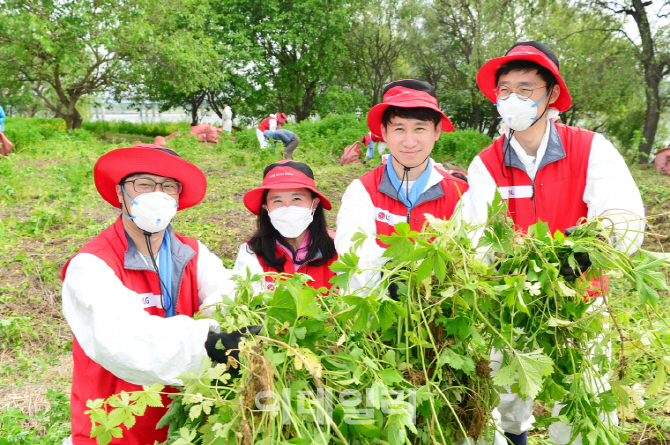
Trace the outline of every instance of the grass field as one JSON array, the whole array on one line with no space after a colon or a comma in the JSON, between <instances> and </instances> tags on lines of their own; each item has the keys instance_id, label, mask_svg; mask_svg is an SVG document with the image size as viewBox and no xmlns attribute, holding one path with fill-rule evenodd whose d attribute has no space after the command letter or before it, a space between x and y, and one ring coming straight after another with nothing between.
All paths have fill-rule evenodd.
<instances>
[{"instance_id":1,"label":"grass field","mask_svg":"<svg viewBox=\"0 0 670 445\"><path fill-rule=\"evenodd\" d=\"M0 414L0 444L58 443L69 434L68 392L71 380L71 333L60 311L60 271L65 262L89 240L118 217L118 212L100 198L94 187L92 172L96 159L111 149L130 145L133 141L150 142L154 138L145 134L118 133L106 129L102 135L93 128L69 135L56 128L51 135L20 145L10 157L0 159ZM243 193L260 184L263 167L281 158L279 147L262 151L257 148L254 132L250 130L237 134L237 141L225 141L219 144L203 144L185 136L169 142L183 157L199 166L208 177L208 194L200 205L179 213L173 223L178 232L197 238L231 267L239 246L252 232L255 220L242 204ZM367 165L339 166L339 157L345 145L354 142L365 131L360 122L342 121L347 129L319 132L317 127L306 129L294 157L313 166L318 187L332 202L333 210L327 213L330 228L334 229L340 197L350 181L380 164L378 158ZM643 196L648 214L651 235L647 236L645 248L656 251L670 250L670 178L657 173L651 166L636 166L632 170ZM632 434L630 443L660 443L667 426L663 416L642 420L629 424ZM444 149L436 160L463 166L465 155L447 157ZM539 433L530 438L533 443L548 443L538 422Z\"/></svg>"}]
</instances>

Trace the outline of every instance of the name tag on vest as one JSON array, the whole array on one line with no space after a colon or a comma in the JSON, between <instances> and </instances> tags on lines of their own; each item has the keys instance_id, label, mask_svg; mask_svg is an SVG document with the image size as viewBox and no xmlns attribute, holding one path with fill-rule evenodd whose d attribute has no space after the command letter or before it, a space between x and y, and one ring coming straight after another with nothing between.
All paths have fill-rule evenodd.
<instances>
[{"instance_id":1,"label":"name tag on vest","mask_svg":"<svg viewBox=\"0 0 670 445\"><path fill-rule=\"evenodd\" d=\"M519 186L501 187L497 187L502 199L525 198L531 198L533 195L533 187L529 185L524 186Z\"/></svg>"},{"instance_id":2,"label":"name tag on vest","mask_svg":"<svg viewBox=\"0 0 670 445\"><path fill-rule=\"evenodd\" d=\"M376 221L383 222L389 224L393 226L401 222L407 222L407 218L406 215L399 215L393 214L386 210L376 207L375 209L376 217Z\"/></svg>"},{"instance_id":3,"label":"name tag on vest","mask_svg":"<svg viewBox=\"0 0 670 445\"><path fill-rule=\"evenodd\" d=\"M141 300L143 305L145 309L152 307L162 308L161 303L161 296L150 293L144 293L140 294Z\"/></svg>"}]
</instances>

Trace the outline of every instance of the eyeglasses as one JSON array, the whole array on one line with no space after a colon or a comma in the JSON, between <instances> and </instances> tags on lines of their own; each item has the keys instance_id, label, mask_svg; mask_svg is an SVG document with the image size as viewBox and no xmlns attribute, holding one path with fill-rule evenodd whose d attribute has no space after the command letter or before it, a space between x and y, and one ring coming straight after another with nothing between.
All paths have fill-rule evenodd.
<instances>
[{"instance_id":1,"label":"eyeglasses","mask_svg":"<svg viewBox=\"0 0 670 445\"><path fill-rule=\"evenodd\" d=\"M181 193L183 189L183 185L178 182L168 180L160 183L148 178L137 178L139 179L125 181L124 183L132 183L136 193L150 193L155 191L156 186L160 185L163 192L170 195L177 195Z\"/></svg>"},{"instance_id":2,"label":"eyeglasses","mask_svg":"<svg viewBox=\"0 0 670 445\"><path fill-rule=\"evenodd\" d=\"M499 100L506 100L513 92L517 94L521 99L526 100L530 98L535 90L543 88L549 88L545 85L540 87L530 88L526 86L522 86L515 89L505 86L501 86L494 89L496 96Z\"/></svg>"}]
</instances>

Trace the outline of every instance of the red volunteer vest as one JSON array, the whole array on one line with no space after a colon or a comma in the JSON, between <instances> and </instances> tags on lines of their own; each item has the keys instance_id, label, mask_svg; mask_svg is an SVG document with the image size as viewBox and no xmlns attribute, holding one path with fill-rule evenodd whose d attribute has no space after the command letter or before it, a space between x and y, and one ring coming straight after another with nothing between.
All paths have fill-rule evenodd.
<instances>
[{"instance_id":1,"label":"red volunteer vest","mask_svg":"<svg viewBox=\"0 0 670 445\"><path fill-rule=\"evenodd\" d=\"M270 130L270 119L276 119L272 117L268 117L261 121L261 122L257 128L262 132L267 131L265 130Z\"/></svg>"},{"instance_id":2,"label":"red volunteer vest","mask_svg":"<svg viewBox=\"0 0 670 445\"><path fill-rule=\"evenodd\" d=\"M596 133L575 127L571 127L561 124L554 124L566 155L563 159L547 164L537 171L534 183L524 170L514 167L507 167L503 162L503 147L505 136L500 137L490 146L482 151L479 156L494 180L503 198L508 204L508 214L521 231L526 232L529 226L539 221L545 221L553 234L557 229L562 231L577 224L579 219L587 216L588 207L583 199L592 140Z\"/></svg>"},{"instance_id":3,"label":"red volunteer vest","mask_svg":"<svg viewBox=\"0 0 670 445\"><path fill-rule=\"evenodd\" d=\"M553 234L556 230L562 231L577 224L580 218L587 216L588 208L583 199L592 141L596 133L576 127L572 127L554 123L566 156L544 166L536 172L535 182L531 181L525 170L514 167L504 167L505 174L503 176L503 147L505 136L500 137L489 147L482 151L479 155L495 182L503 198L508 204L508 213L519 230L526 232L529 226L540 221L546 222ZM607 291L608 277L604 276L599 280L593 279L588 293L591 297L601 295L601 289Z\"/></svg>"},{"instance_id":4,"label":"red volunteer vest","mask_svg":"<svg viewBox=\"0 0 670 445\"><path fill-rule=\"evenodd\" d=\"M84 412L88 409L85 402L90 399L107 398L122 391L128 392L141 390L142 386L132 384L118 378L88 357L80 346L75 337L72 346L74 363L71 406L72 439L74 445L95 445L97 440L89 438L92 426L90 419ZM157 276L153 271L141 270L128 270L124 268L124 256L128 247L125 232L120 218L83 247L79 252L92 254L103 260L110 267L125 286L139 294L147 294L160 295ZM155 441L164 442L167 438L168 427L156 430L156 425L166 412L171 399L164 395L163 400L165 408L148 407L144 416L136 418L136 424L128 431L122 424L123 437L118 439L114 438L110 444L139 445L153 445ZM183 272L175 313L192 317L199 308L197 281L197 269L198 245L195 239L174 234L178 240L192 248L196 254L187 264ZM155 316L164 317L164 310L160 307L145 307L145 311ZM63 268L62 277L64 277L71 258ZM166 387L164 392L177 392L177 389Z\"/></svg>"},{"instance_id":5,"label":"red volunteer vest","mask_svg":"<svg viewBox=\"0 0 670 445\"><path fill-rule=\"evenodd\" d=\"M290 274L301 273L311 276L313 280L306 283L310 286L317 289L325 286L329 291L333 285L328 281L336 274L329 269L331 264L338 259L337 253L327 262L318 266L313 266L309 264L317 260L311 260L307 262L296 271L293 262L284 249L277 245L275 248L275 254L278 258L283 256L286 260L284 264L284 273ZM265 262L258 254L257 258L264 272L280 272ZM266 280L273 281L271 277L266 277Z\"/></svg>"},{"instance_id":6,"label":"red volunteer vest","mask_svg":"<svg viewBox=\"0 0 670 445\"><path fill-rule=\"evenodd\" d=\"M439 182L442 192L441 196L421 203L408 211L404 203L380 191L379 187L384 178L386 163L363 175L360 180L368 193L375 208L376 228L376 234L391 235L394 231L394 225L400 222L405 222L409 223L411 230L421 231L425 222L425 213L430 214L437 218L450 218L456 205L459 201L461 195L467 191L468 186L466 182L452 176L444 171L436 170L445 178ZM389 247L377 239L377 244L384 248Z\"/></svg>"}]
</instances>

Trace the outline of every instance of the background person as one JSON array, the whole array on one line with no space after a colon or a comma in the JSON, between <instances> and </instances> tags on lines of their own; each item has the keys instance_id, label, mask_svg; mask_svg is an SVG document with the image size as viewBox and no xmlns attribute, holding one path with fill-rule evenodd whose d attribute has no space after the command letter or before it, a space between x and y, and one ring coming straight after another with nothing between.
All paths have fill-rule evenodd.
<instances>
[{"instance_id":1,"label":"background person","mask_svg":"<svg viewBox=\"0 0 670 445\"><path fill-rule=\"evenodd\" d=\"M256 231L248 241L241 245L234 268L236 272L245 275L248 268L253 275L266 272L301 273L309 275L313 278L308 284L317 289L321 287L331 288L329 281L335 274L330 270L330 265L338 259L334 243L328 231L324 212L324 208L330 211L331 205L327 198L316 189L312 169L304 163L286 160L271 164L264 169L262 185L246 193L243 199L244 204L253 214L258 215ZM266 277L264 282L265 288L271 288L274 282Z\"/></svg>"},{"instance_id":2,"label":"background person","mask_svg":"<svg viewBox=\"0 0 670 445\"><path fill-rule=\"evenodd\" d=\"M6 118L6 116L3 108L0 105L0 131L4 132L5 130L4 122Z\"/></svg>"},{"instance_id":3,"label":"background person","mask_svg":"<svg viewBox=\"0 0 670 445\"><path fill-rule=\"evenodd\" d=\"M275 113L277 114L272 114L261 121L256 130L257 136L261 149L266 149L268 144L266 139L263 134L265 130L276 131L277 129L281 129L281 124L285 124L287 121L287 117L285 113Z\"/></svg>"},{"instance_id":4,"label":"background person","mask_svg":"<svg viewBox=\"0 0 670 445\"><path fill-rule=\"evenodd\" d=\"M539 221L547 222L552 233L558 230L569 232L582 218L607 215L615 231L612 241L616 248L633 253L642 242L644 209L639 191L620 153L601 134L553 122L559 112L569 110L571 103L570 93L559 73L559 62L553 51L545 44L529 41L515 44L504 57L492 59L482 66L477 77L478 85L483 94L496 104L502 119L501 137L475 157L467 171L470 188L465 207L469 217L480 223L487 221L487 206L493 201L496 189L508 205L508 213L520 230L526 231L529 226ZM499 409L508 439L514 444L526 444L528 430L534 422L531 399L521 400L516 394L501 394ZM549 427L549 435L556 444L568 444L572 428L557 421ZM575 258L581 270L574 270L565 264L560 272L566 279L573 280L591 265L587 254L576 254ZM558 416L561 405L555 405L554 416ZM581 445L581 435L572 443Z\"/></svg>"},{"instance_id":5,"label":"background person","mask_svg":"<svg viewBox=\"0 0 670 445\"><path fill-rule=\"evenodd\" d=\"M222 131L226 132L230 135L232 131L232 119L233 115L231 107L227 103L223 103L222 118Z\"/></svg>"},{"instance_id":6,"label":"background person","mask_svg":"<svg viewBox=\"0 0 670 445\"><path fill-rule=\"evenodd\" d=\"M293 152L298 145L300 141L299 137L292 131L283 129L281 129L274 131L270 130L266 130L263 134L266 140L271 139L277 140L281 141L284 145L284 150L283 155L284 159L291 160L293 159Z\"/></svg>"},{"instance_id":7,"label":"background person","mask_svg":"<svg viewBox=\"0 0 670 445\"><path fill-rule=\"evenodd\" d=\"M360 256L359 266L364 272L353 277L348 285L350 291L365 287L372 287L378 282L380 274L376 270L389 259L382 258L386 246L373 235L380 234L391 235L396 223L408 222L412 230L421 230L425 221L425 212L439 218L451 218L462 194L467 193L468 183L448 174L429 157L442 132L451 132L454 128L449 119L439 108L434 88L428 83L416 80L400 80L388 84L383 91L383 103L374 106L367 115L367 124L372 133L379 132L387 143L390 151L389 161L352 182L345 191L337 218L337 230L335 244L339 254L348 253L353 244L352 237L361 229L368 237L356 252Z\"/></svg>"},{"instance_id":8,"label":"background person","mask_svg":"<svg viewBox=\"0 0 670 445\"><path fill-rule=\"evenodd\" d=\"M202 358L208 355L215 361L227 362L226 351L214 348L219 339L227 350L236 349L242 332L219 333L219 324L213 319L194 320L192 316L203 307L220 302L223 294L232 295L234 288L230 278L232 272L224 268L220 259L197 240L175 233L170 223L177 211L194 206L205 196L207 183L204 174L193 164L181 158L172 150L147 144L113 150L99 158L94 167L95 185L102 198L123 212L118 219L89 242L67 262L63 270L62 302L64 315L74 334L72 350L74 362L71 401L72 435L64 444L95 444L96 440L90 438L92 423L85 413L87 400L109 397L122 391L132 392L150 384L180 385L179 375L187 371L199 369ZM163 395L164 408L148 407L145 416L137 417L135 426L128 431L123 427L123 438L112 440L112 444L140 445L166 441L167 427L156 430L157 423L166 412L170 399ZM168 387L167 392L176 391Z\"/></svg>"},{"instance_id":9,"label":"background person","mask_svg":"<svg viewBox=\"0 0 670 445\"><path fill-rule=\"evenodd\" d=\"M366 149L366 154L362 164L365 164L369 158L370 159L374 158L375 144L379 154L381 158L388 147L388 144L384 141L383 137L376 133L371 131L365 135L361 139L361 143Z\"/></svg>"}]
</instances>

